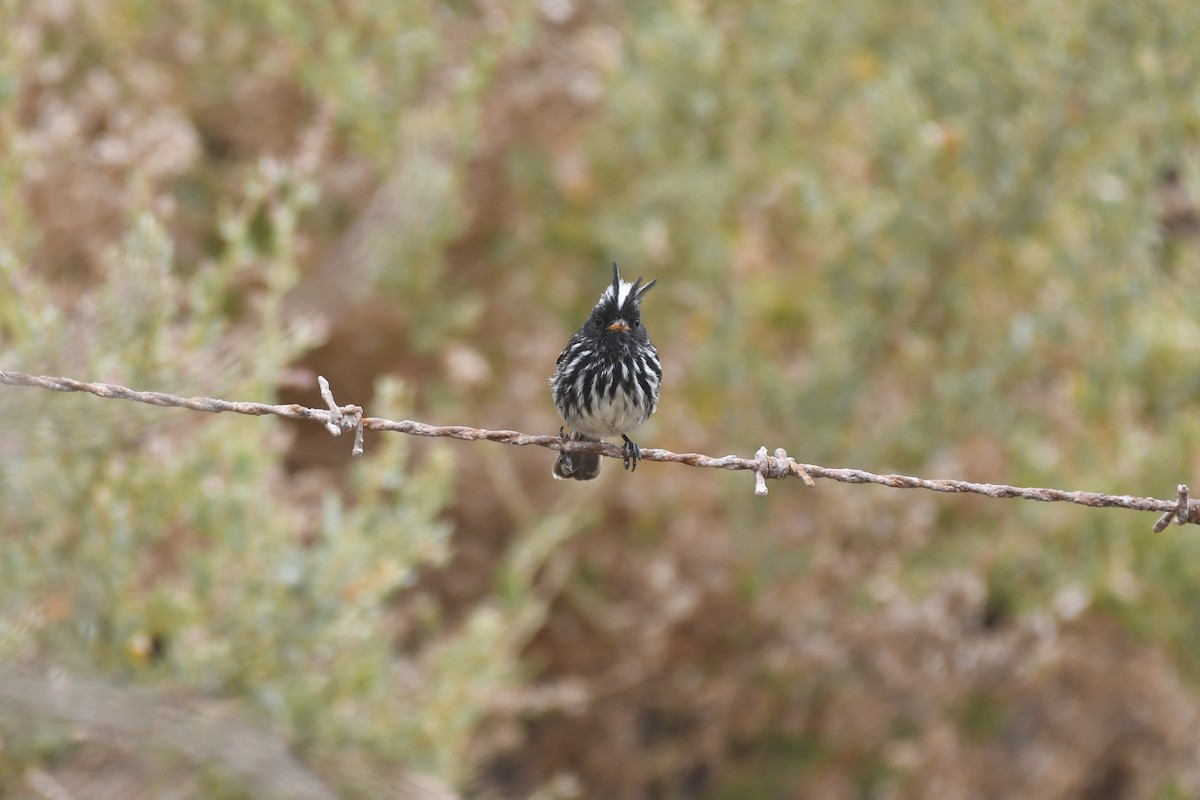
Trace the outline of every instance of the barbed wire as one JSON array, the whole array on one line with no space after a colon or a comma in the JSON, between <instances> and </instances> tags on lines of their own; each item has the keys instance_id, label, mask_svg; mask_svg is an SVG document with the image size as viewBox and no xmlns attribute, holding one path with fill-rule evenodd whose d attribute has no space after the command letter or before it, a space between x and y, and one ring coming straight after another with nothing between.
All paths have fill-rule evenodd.
<instances>
[{"instance_id":1,"label":"barbed wire","mask_svg":"<svg viewBox=\"0 0 1200 800\"><path fill-rule=\"evenodd\" d=\"M311 408L297 404L271 404L229 401L206 397L187 398L160 392L137 391L122 386L104 383L90 383L63 377L35 376L13 371L0 370L0 384L34 387L59 392L86 392L100 397L213 413L229 412L253 416L273 415L291 419L319 421L335 437L346 431L354 431L353 456L363 455L363 430L396 432L414 436L450 438L469 441L488 441L517 446L536 446L558 451L591 452L615 459L623 458L623 447L605 442L570 441L558 435L533 435L511 430L489 430L465 426L434 425L410 420L391 420L364 416L361 406L337 404L325 377L318 377L319 389L328 409ZM1041 502L1065 502L1097 508L1115 507L1162 514L1152 529L1159 533L1171 524L1200 523L1200 503L1191 502L1187 485L1178 484L1176 500L983 483L944 479L928 479L896 474L875 474L868 471L800 463L778 447L771 456L764 445L750 458L731 455L716 457L695 453L679 453L657 448L641 448L641 458L645 461L687 464L694 467L749 471L755 475L755 495L766 496L768 479L798 478L812 488L817 478L852 484L872 484L901 489L922 489L935 492L975 494L995 498L1016 498Z\"/></svg>"}]
</instances>

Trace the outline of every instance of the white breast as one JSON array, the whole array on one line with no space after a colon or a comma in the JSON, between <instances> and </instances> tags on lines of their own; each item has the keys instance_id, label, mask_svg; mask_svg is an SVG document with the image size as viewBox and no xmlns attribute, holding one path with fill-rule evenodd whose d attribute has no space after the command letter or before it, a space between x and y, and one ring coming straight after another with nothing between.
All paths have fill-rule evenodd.
<instances>
[{"instance_id":1,"label":"white breast","mask_svg":"<svg viewBox=\"0 0 1200 800\"><path fill-rule=\"evenodd\" d=\"M633 430L646 421L650 410L644 406L637 406L629 403L623 393L619 392L612 398L604 398L593 409L591 414L567 420L568 425L574 430L585 435L597 438L618 436Z\"/></svg>"}]
</instances>

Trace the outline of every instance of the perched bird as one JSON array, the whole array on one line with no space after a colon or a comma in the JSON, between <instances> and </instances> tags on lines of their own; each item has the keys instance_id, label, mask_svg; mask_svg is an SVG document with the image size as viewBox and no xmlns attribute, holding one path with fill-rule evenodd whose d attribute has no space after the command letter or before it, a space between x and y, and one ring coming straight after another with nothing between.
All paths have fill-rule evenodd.
<instances>
[{"instance_id":1,"label":"perched bird","mask_svg":"<svg viewBox=\"0 0 1200 800\"><path fill-rule=\"evenodd\" d=\"M634 471L640 456L640 448L626 435L643 423L657 408L662 372L659 356L641 320L641 299L657 283L655 279L643 285L640 275L633 284L622 280L614 262L612 283L605 290L585 323L571 338L557 360L555 372L550 378L553 400L570 433L560 432L567 439L596 442L605 437L621 436L624 441L624 467ZM601 459L597 453L561 452L551 472L556 479L592 480L598 476Z\"/></svg>"}]
</instances>

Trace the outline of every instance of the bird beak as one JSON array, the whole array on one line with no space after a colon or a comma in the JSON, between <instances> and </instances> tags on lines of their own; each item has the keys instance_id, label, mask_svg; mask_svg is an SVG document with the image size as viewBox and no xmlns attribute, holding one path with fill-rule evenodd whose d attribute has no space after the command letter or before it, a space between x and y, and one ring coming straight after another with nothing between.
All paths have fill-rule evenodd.
<instances>
[{"instance_id":1,"label":"bird beak","mask_svg":"<svg viewBox=\"0 0 1200 800\"><path fill-rule=\"evenodd\" d=\"M607 330L612 331L628 332L630 328L624 321L619 320L608 326Z\"/></svg>"}]
</instances>

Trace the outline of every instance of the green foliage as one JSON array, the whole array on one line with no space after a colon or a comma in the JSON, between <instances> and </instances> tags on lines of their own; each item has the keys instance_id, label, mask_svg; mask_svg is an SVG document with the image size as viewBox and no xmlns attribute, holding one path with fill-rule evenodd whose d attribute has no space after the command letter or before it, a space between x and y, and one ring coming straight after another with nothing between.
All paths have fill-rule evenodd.
<instances>
[{"instance_id":1,"label":"green foliage","mask_svg":"<svg viewBox=\"0 0 1200 800\"><path fill-rule=\"evenodd\" d=\"M1195 208L1200 127L1200 6L1183 0L1055 2L664 3L600 9L573 3L560 23L553 3L209 1L28 4L0 3L0 367L238 399L267 399L328 332L288 306L293 286L351 298L337 340L379 355L341 362L375 392L369 414L451 416L492 427L552 424L542 388L555 345L592 302L609 260L662 282L648 301L647 324L666 359L663 411L647 428L646 443L720 454L782 445L803 461L1015 483L1166 496L1200 464L1198 266L1196 240L1167 231L1163 199L1169 173ZM651 467L566 511L506 453L465 474L437 447L413 459L401 437L379 437L338 489L308 485L283 468L288 439L282 424L12 389L0 393L0 658L57 663L118 681L234 698L345 792L370 796L372 781L411 767L465 782L498 697L538 679L520 655L530 642L585 620L584 653L538 650L529 663L600 688L597 716L630 700L603 683L615 662L655 690L684 684L706 720L669 745L715 764L747 740L757 747L716 796L779 796L841 772L854 790L909 789L921 776L889 761L888 737L846 744L837 714L805 713L827 678L839 713L838 671L867 675L875 649L903 661L906 641L940 632L895 630L913 617L981 637L1106 615L1192 680L1200 675L1195 538L1176 530L1151 538L1143 515L998 501L978 505L861 487L814 492L780 486L764 504L738 476L702 475L675 484ZM1019 691L966 674L914 715L907 683L861 681L873 715L915 719L907 748L943 722L985 750L1021 715ZM464 550L506 533L465 589L400 605L421 576L450 564L448 515L480 524L458 530ZM0 747L24 766L67 754L68 731L5 729ZM975 627L933 602L952 572L976 579ZM583 762L565 741L522 757L531 776ZM611 747L597 763L644 759L651 786L664 757L619 750L632 734L584 747ZM787 708L742 731L742 706ZM578 571L567 541L594 521ZM830 660L814 666L800 645L814 632ZM398 646L396 608L423 635ZM410 376L404 387L374 378L385 368ZM0 792L21 780L19 765L0 774Z\"/></svg>"},{"instance_id":2,"label":"green foliage","mask_svg":"<svg viewBox=\"0 0 1200 800\"><path fill-rule=\"evenodd\" d=\"M440 638L426 668L399 661L383 631L390 597L447 557L448 526L438 520L450 491L449 463L441 450L414 471L400 436L372 443L373 454L351 475L357 501L348 508L336 492L327 492L318 515L309 515L278 466L284 438L270 420L231 416L181 420L182 414L82 397L11 394L3 397L5 414L37 422L6 430L0 504L5 509L0 581L5 586L0 658L42 658L89 673L98 672L141 683L189 687L215 696L244 697L257 714L280 725L300 752L327 764L355 751L380 767L428 767L449 778L463 773L468 742L489 697L512 669L495 640L504 618L496 613ZM280 299L293 282L296 218L315 197L277 163L251 178L224 221L221 255L186 282L176 275L170 238L158 218L141 212L109 259L106 279L69 311L51 301L55 291L7 255L5 264L20 293L4 304L6 366L107 377L138 387L166 387L185 392L218 377L230 397L264 397L287 364L312 341L312 331L283 318ZM67 743L37 727L6 732L9 752L35 754ZM252 264L262 290L230 306L232 284ZM376 413L401 415L400 393L385 383L376 395ZM403 690L405 671L427 671L419 689ZM264 236L255 236L249 219L265 219ZM482 665L498 671L494 681L482 680Z\"/></svg>"},{"instance_id":3,"label":"green foliage","mask_svg":"<svg viewBox=\"0 0 1200 800\"><path fill-rule=\"evenodd\" d=\"M602 112L584 131L581 150L591 184L580 192L523 152L515 176L524 204L550 210L522 229L525 260L545 270L615 258L630 271L662 279L646 323L668 357L660 437L709 453L783 444L801 460L1015 483L1165 495L1195 470L1200 434L1196 403L1200 363L1194 299L1200 286L1194 240L1166 244L1160 215L1164 173L1179 168L1195 202L1197 144L1200 13L1194 4L1168 1L1133 8L1115 3L941 2L919 7L863 1L846 4L780 3L751 7L671 3L626 12ZM1076 586L1099 613L1115 613L1148 639L1169 642L1189 674L1196 674L1194 537L1185 530L1150 538L1145 516L1013 504L962 511L940 498L933 536L909 550L880 534L877 543L901 559L907 584L930 590L956 565L978 571L1004 625L1046 613L1063 587ZM840 542L890 524L919 531L896 507L915 505L915 497L885 499L860 488L871 522L829 517L815 495L764 512L739 483L728 492L727 527L753 561L756 594L769 594L769 584L812 579L811 548L779 541L781 532L812 527ZM961 725L983 732L1002 719L968 700ZM563 312L566 325L589 300L584 290ZM846 611L843 593L823 607L836 616Z\"/></svg>"}]
</instances>

